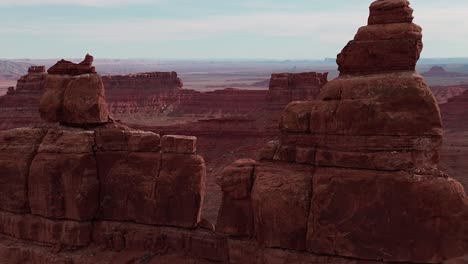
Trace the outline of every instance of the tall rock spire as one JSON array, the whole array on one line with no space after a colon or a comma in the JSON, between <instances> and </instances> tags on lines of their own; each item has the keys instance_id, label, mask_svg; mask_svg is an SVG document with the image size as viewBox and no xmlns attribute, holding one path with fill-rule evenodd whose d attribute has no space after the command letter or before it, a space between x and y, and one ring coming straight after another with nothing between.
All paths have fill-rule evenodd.
<instances>
[{"instance_id":1,"label":"tall rock spire","mask_svg":"<svg viewBox=\"0 0 468 264\"><path fill-rule=\"evenodd\" d=\"M412 11L407 0L377 0L370 6L369 26L362 27L338 56L340 76L323 87L317 101L303 101L290 103L283 112L281 123L281 137L278 143L273 142L261 151L260 161L253 165L238 163L229 168L223 176L228 184L221 184L225 195L220 213L221 220L235 215L229 208L244 216L253 215L253 220L246 219L244 225L232 225L224 230L245 235L245 230L256 234L256 239L266 246L308 251L316 254L333 255L378 261L424 263L436 263L466 254L468 250L468 199L461 184L438 169L440 147L442 140L442 125L438 106L426 82L414 69L422 48L421 28L412 23ZM244 190L246 185L251 185L251 193L241 201L232 199L233 179L237 179L238 190ZM244 177L248 167L254 166L252 177ZM251 222L255 230L245 229Z\"/></svg>"},{"instance_id":2,"label":"tall rock spire","mask_svg":"<svg viewBox=\"0 0 468 264\"><path fill-rule=\"evenodd\" d=\"M422 28L413 23L413 9L409 7L409 2L406 0L377 0L370 7L369 25L360 28L355 36L354 40L350 41L338 56L337 61L341 75L354 74L360 75L365 74L382 73L400 71L415 71L415 67L423 47L422 40Z\"/></svg>"}]
</instances>

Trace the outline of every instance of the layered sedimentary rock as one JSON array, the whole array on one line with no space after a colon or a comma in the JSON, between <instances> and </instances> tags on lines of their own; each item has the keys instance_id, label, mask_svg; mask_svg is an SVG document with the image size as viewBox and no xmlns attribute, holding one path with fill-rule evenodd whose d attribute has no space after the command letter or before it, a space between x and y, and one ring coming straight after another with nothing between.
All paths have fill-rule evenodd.
<instances>
[{"instance_id":1,"label":"layered sedimentary rock","mask_svg":"<svg viewBox=\"0 0 468 264\"><path fill-rule=\"evenodd\" d=\"M193 257L210 258L216 261L224 260L226 253L209 252L208 247L220 240L217 236L195 231L201 219L200 214L205 192L204 188L206 171L204 159L196 154L196 138L187 136L164 136L161 141L159 134L131 129L124 125L109 121L97 125L94 119L84 118L78 123L71 122L74 127L59 125L0 131L0 187L2 194L0 201L0 233L7 238L0 241L0 259L7 259L12 262L42 263L52 261L71 263L95 263L99 261L114 261L105 252L97 259L85 259L89 254L77 252L73 257L55 255L52 259L40 249L33 250L36 242L44 247L55 247L56 251L98 247L112 251L138 251L143 256L147 250L160 250L157 254L174 252L181 254L188 250ZM102 91L89 73L71 77L50 75L44 83L46 92L44 96L52 103L42 103L42 115L47 118L58 114L53 102L67 99L59 91L65 88L78 87L92 98L100 97ZM76 116L86 115L88 102L81 95L68 98L76 106L74 112L66 111L66 102L60 112L60 120L71 120ZM18 239L27 245L19 248L12 247L11 238ZM78 78L80 86L69 85Z\"/></svg>"},{"instance_id":2,"label":"layered sedimentary rock","mask_svg":"<svg viewBox=\"0 0 468 264\"><path fill-rule=\"evenodd\" d=\"M378 0L371 5L369 25L360 29L355 37L337 57L341 75L324 86L317 101L293 102L287 106L282 115L280 141L269 143L259 154L259 160L252 165L252 190L242 197L242 202L251 206L244 206L240 213L251 217L241 223L224 221L223 229L233 236L249 238L249 234L256 234L254 241L264 248L285 248L313 253L382 261L436 263L468 253L466 220L468 216L468 199L461 184L437 168L442 137L442 127L440 115L436 102L423 78L414 71L422 47L420 27L412 23L412 10L406 0ZM240 200L233 200L231 194L245 190L245 168L236 165L222 176L230 182L228 190L222 183L224 194L219 219L225 219L239 208Z\"/></svg>"},{"instance_id":3,"label":"layered sedimentary rock","mask_svg":"<svg viewBox=\"0 0 468 264\"><path fill-rule=\"evenodd\" d=\"M118 118L129 114L148 113L161 114L172 104L179 101L179 95L183 86L182 82L175 72L152 72L150 73L142 73L129 75L107 76L103 76L103 82L106 89L106 96L110 112Z\"/></svg>"},{"instance_id":4,"label":"layered sedimentary rock","mask_svg":"<svg viewBox=\"0 0 468 264\"><path fill-rule=\"evenodd\" d=\"M388 72L409 71L413 71L421 53L422 49L422 38L421 29L418 25L411 23L413 19L412 10L409 6L409 1L405 0L394 0L392 1L376 1L370 7L369 25L365 27L360 28L354 39L350 41L339 55L337 60L341 75L352 74L364 74Z\"/></svg>"},{"instance_id":5,"label":"layered sedimentary rock","mask_svg":"<svg viewBox=\"0 0 468 264\"><path fill-rule=\"evenodd\" d=\"M22 127L35 125L41 121L38 111L38 107L39 101L44 91L44 82L46 74L42 70L38 70L35 68L30 68L30 73L20 78L17 83L16 88L9 89L6 95L0 97L0 105L1 109L0 114L0 129L5 129Z\"/></svg>"},{"instance_id":6,"label":"layered sedimentary rock","mask_svg":"<svg viewBox=\"0 0 468 264\"><path fill-rule=\"evenodd\" d=\"M280 73L272 74L269 86L268 99L270 103L279 104L283 107L290 102L300 100L311 100L316 99L319 94L321 89L327 82L328 73L321 73L309 72L307 73Z\"/></svg>"},{"instance_id":7,"label":"layered sedimentary rock","mask_svg":"<svg viewBox=\"0 0 468 264\"><path fill-rule=\"evenodd\" d=\"M105 90L108 112L115 118L133 124L150 126L161 123L161 117L177 118L190 121L222 119L224 124L226 119L261 119L266 116L272 117L264 124L273 124L279 120L279 113L284 106L291 101L301 99L312 99L316 98L321 88L326 82L327 74L313 72L296 74L285 73L272 75L270 90L249 90L227 89L210 92L200 92L192 90L181 89L182 83L175 72L155 72L121 76L103 76L102 81ZM95 74L76 75L79 70L74 71L73 67L83 67L76 64L70 64L67 69L60 74L44 74L42 67L31 69L31 73L23 77L18 83L17 91L11 90L8 96L0 97L0 108L8 108L9 113L0 122L0 128L5 129L35 125L41 123L36 110L39 101L37 97L44 93L44 81L55 83L59 86L78 86L80 81L88 82L82 78L92 78L96 83L94 89L101 89L99 82L99 77ZM87 105L88 111L95 111L97 107L102 115L96 121L104 117L104 110L100 107L102 95L97 98L86 98L87 101L99 102ZM91 91L86 91L72 87L70 96L85 96ZM59 102L46 102L50 107L54 105L59 108L54 112L58 114L61 103L59 98ZM58 122L59 116L52 116L47 119ZM33 86L38 87L33 90L22 88ZM26 96L32 96L31 100L26 100ZM80 122L75 119L66 122ZM72 74L65 75L66 71ZM52 73L61 71L53 70ZM66 84L60 82L71 82Z\"/></svg>"}]
</instances>

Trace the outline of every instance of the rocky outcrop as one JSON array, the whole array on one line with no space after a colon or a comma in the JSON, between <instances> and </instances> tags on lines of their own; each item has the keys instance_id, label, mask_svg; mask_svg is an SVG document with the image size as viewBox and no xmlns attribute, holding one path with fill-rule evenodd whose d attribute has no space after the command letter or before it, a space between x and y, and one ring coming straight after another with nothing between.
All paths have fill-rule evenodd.
<instances>
[{"instance_id":1,"label":"rocky outcrop","mask_svg":"<svg viewBox=\"0 0 468 264\"><path fill-rule=\"evenodd\" d=\"M268 98L269 103L279 104L283 107L290 102L301 100L311 100L316 99L319 94L321 89L327 82L328 73L321 73L309 72L307 73L278 73L272 74L269 87Z\"/></svg>"},{"instance_id":2,"label":"rocky outcrop","mask_svg":"<svg viewBox=\"0 0 468 264\"><path fill-rule=\"evenodd\" d=\"M324 86L317 101L290 103L283 112L281 123L281 140L269 143L261 152L259 160L252 165L252 190L241 198L243 203L252 205L243 207L242 214L250 217L241 224L224 222L223 230L229 230L232 236L242 236L248 240L251 233L257 234L252 240L262 248L284 248L312 253L391 262L436 263L468 253L466 221L468 214L468 199L461 184L438 169L442 132L441 118L436 102L423 78L414 71L422 47L420 27L412 23L412 10L406 0L378 0L371 5L369 25L360 29L355 37L338 56L341 75ZM242 192L246 186L244 167L234 165L222 177L227 179L220 182L224 192L219 218L225 219L239 208L239 201L231 198L233 193ZM238 226L249 226L254 230L247 233ZM228 190L223 182L230 182Z\"/></svg>"},{"instance_id":3,"label":"rocky outcrop","mask_svg":"<svg viewBox=\"0 0 468 264\"><path fill-rule=\"evenodd\" d=\"M84 74L94 74L96 73L95 69L92 65L94 59L91 55L87 54L82 62L76 64L72 62L64 60L63 59L58 62L50 68L48 69L48 73L50 74L61 75L69 75L74 76Z\"/></svg>"},{"instance_id":4,"label":"rocky outcrop","mask_svg":"<svg viewBox=\"0 0 468 264\"><path fill-rule=\"evenodd\" d=\"M219 237L194 230L201 220L200 214L205 192L205 178L206 172L204 159L196 154L196 138L185 136L164 136L161 141L159 134L136 130L111 121L97 124L93 118L83 118L77 123L72 121L73 127L61 125L0 131L0 190L3 194L0 200L0 233L8 239L15 238L28 245L12 249L10 242L0 241L0 259L8 259L14 262L38 263L68 260L68 263L96 263L96 260L83 260L85 253L78 253L73 257L56 255L53 259L39 249L34 250L34 243L47 247L69 250L98 247L113 251L138 251L143 255L148 250L157 250L158 254L175 252L180 254L188 252L195 257L206 258L218 261L225 260L226 252L209 252L208 247L221 241ZM62 100L63 106L59 112L61 121L88 114L88 101L82 99L103 97L100 77L92 73L73 76L50 74L44 83L46 92L41 103L42 114L49 122L49 117L57 115L56 101ZM72 96L67 99L68 89L77 88L87 96ZM67 111L67 100L75 107L74 111ZM104 253L101 258L111 261Z\"/></svg>"},{"instance_id":5,"label":"rocky outcrop","mask_svg":"<svg viewBox=\"0 0 468 264\"><path fill-rule=\"evenodd\" d=\"M28 68L28 73L31 74L35 73L37 74L41 74L46 72L46 70L45 66L32 66Z\"/></svg>"},{"instance_id":6,"label":"rocky outcrop","mask_svg":"<svg viewBox=\"0 0 468 264\"><path fill-rule=\"evenodd\" d=\"M412 10L409 6L409 1L405 0L395 0L387 1L375 1L370 7L369 25L361 28L360 28L354 39L350 41L339 55L337 61L341 75L356 74L366 74L388 72L413 71L421 53L422 49L422 36L421 29L418 25L411 23L413 19Z\"/></svg>"},{"instance_id":7,"label":"rocky outcrop","mask_svg":"<svg viewBox=\"0 0 468 264\"><path fill-rule=\"evenodd\" d=\"M160 125L161 117L178 118L190 121L222 119L259 119L263 116L270 116L271 120L265 123L269 124L278 122L281 109L292 100L307 99L314 99L326 82L327 74L316 73L312 72L308 73L292 74L285 73L272 75L270 90L250 90L228 89L206 92L200 92L192 90L181 89L182 83L175 72L155 72L121 76L105 76L101 78L105 89L108 111L114 118L137 125ZM10 107L10 100L15 107L11 113L0 122L0 128L5 129L35 125L41 123L36 110L38 106L38 96L44 92L44 81L51 83L69 82L74 86L79 85L79 80L85 78L95 79L96 84L94 89L101 89L97 75L93 74L86 75L44 74L30 73L18 82L17 94L13 91L8 93L12 96L0 97L0 107ZM86 98L89 104L87 108L90 113L86 116L78 117L65 122L79 122L79 118L88 118L100 111L100 117L95 117L95 123L104 118L101 96L97 98ZM16 98L22 94L29 95L30 90L23 90L22 85L34 85L40 85L34 92L35 100L25 100L25 98ZM50 108L54 104L56 108L55 115L59 114L62 99L55 103L45 102ZM72 90L79 93L72 96L84 96L89 92L74 88ZM58 116L51 116L47 118L52 121L60 121ZM25 119L15 119L18 115L26 115ZM14 119L10 123L8 118Z\"/></svg>"},{"instance_id":8,"label":"rocky outcrop","mask_svg":"<svg viewBox=\"0 0 468 264\"><path fill-rule=\"evenodd\" d=\"M30 68L33 71L21 77L17 82L16 88L9 89L6 95L0 97L0 130L5 129L24 127L31 126L40 123L41 121L38 111L38 105L41 97L44 92L44 82L46 74L42 73L36 73L34 69Z\"/></svg>"},{"instance_id":9,"label":"rocky outcrop","mask_svg":"<svg viewBox=\"0 0 468 264\"><path fill-rule=\"evenodd\" d=\"M43 120L50 122L56 122L76 125L106 123L108 120L108 112L104 94L104 86L100 75L91 72L81 71L82 67L86 67L94 69L92 65L93 58L88 54L82 63L68 67L66 71L60 71L62 63L59 62L49 69L49 74L45 76L44 84L45 90L40 102L39 111Z\"/></svg>"}]
</instances>

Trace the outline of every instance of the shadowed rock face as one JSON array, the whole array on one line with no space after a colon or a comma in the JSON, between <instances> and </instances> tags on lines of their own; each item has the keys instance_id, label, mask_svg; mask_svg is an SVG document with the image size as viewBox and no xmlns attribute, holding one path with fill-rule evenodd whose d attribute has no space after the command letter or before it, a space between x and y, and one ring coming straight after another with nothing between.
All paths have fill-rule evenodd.
<instances>
[{"instance_id":1,"label":"shadowed rock face","mask_svg":"<svg viewBox=\"0 0 468 264\"><path fill-rule=\"evenodd\" d=\"M373 3L370 8L369 26L359 29L355 39L348 44L338 56L341 76L327 83L321 91L317 101L293 102L284 109L280 126L282 131L280 141L268 144L261 152L260 160L251 165L254 179L250 195L239 200L232 199L232 193L245 189L245 166L233 165L223 176L231 183L228 190L222 184L224 196L219 219L224 219L235 210L246 216L253 215L242 224L223 221L223 229L233 236L246 236L255 232L255 241L266 247L279 247L324 254L374 260L434 263L468 253L466 220L468 216L468 200L461 184L437 169L442 135L442 126L438 106L423 78L414 71L422 47L420 27L412 23L412 10L406 1L380 0ZM249 200L253 207L242 206Z\"/></svg>"}]
</instances>

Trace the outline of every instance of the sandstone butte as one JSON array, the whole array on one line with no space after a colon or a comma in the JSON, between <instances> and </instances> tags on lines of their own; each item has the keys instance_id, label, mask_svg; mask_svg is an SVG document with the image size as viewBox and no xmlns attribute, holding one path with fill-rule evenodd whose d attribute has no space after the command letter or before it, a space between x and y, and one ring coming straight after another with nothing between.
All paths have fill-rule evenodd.
<instances>
[{"instance_id":1,"label":"sandstone butte","mask_svg":"<svg viewBox=\"0 0 468 264\"><path fill-rule=\"evenodd\" d=\"M41 107L45 120L63 123L35 128L24 128L0 132L0 224L0 258L16 263L291 263L384 263L391 262L436 263L468 254L468 201L462 186L437 168L442 129L438 107L424 80L413 70L422 47L421 29L412 23L412 11L407 1L379 0L371 5L369 25L360 29L354 40L337 56L342 75L324 86L317 100L290 103L281 114L281 140L267 144L260 152L257 160L249 159L238 160L226 168L218 181L223 191L223 199L216 226L203 219L200 211L205 195L205 165L202 157L196 155L196 138L185 136L159 136L154 133L135 130L108 119L101 122L101 111L88 111L88 105L105 108L100 86L88 73L77 75L61 74L62 87L46 80L42 101L62 102L61 93L53 92L81 87L86 99L76 111L57 111L56 107ZM391 49L377 43L391 41ZM72 78L79 78L79 85L70 85ZM355 59L366 61L366 65L355 65ZM80 116L80 122L62 122ZM383 61L373 59L376 54L388 59Z\"/></svg>"}]
</instances>

